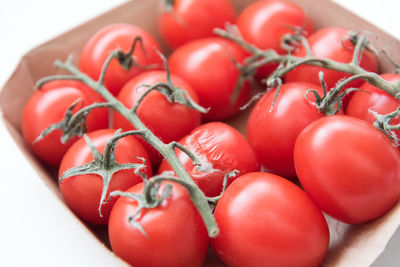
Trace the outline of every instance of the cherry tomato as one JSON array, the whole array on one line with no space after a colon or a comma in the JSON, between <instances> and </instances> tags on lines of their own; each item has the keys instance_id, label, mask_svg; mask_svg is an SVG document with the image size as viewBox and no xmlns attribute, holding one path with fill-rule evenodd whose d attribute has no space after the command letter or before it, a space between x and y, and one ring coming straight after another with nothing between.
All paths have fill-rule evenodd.
<instances>
[{"instance_id":1,"label":"cherry tomato","mask_svg":"<svg viewBox=\"0 0 400 267\"><path fill-rule=\"evenodd\" d=\"M106 197L101 209L102 218L98 212L103 186L103 180L100 175L94 174L79 175L66 178L59 183L60 190L66 203L73 211L77 215L87 222L98 224L107 224L110 212L116 200L116 196L107 201L109 193L116 190L125 190L134 185L143 181L141 176L135 173L133 169L127 169L116 172L112 177L108 188ZM118 164L131 163L143 163L138 157L145 158L145 167L141 171L149 177L153 174L149 158L147 152L137 139L131 135L118 140L115 150L115 159ZM65 155L61 163L59 171L59 178L66 171L71 168L84 165L94 160L91 149L82 137L72 145ZM105 145L115 135L115 130L109 129L96 131L88 134L89 138L100 153L104 153Z\"/></svg>"},{"instance_id":2,"label":"cherry tomato","mask_svg":"<svg viewBox=\"0 0 400 267\"><path fill-rule=\"evenodd\" d=\"M201 116L200 112L178 103L171 103L164 95L157 91L153 91L147 95L141 103L137 111L138 116L147 127L158 137L164 142L167 143L180 140L184 136L189 134L191 130L200 125L201 121ZM122 89L117 98L122 103L128 108L132 108L146 91L149 88L142 85L154 85L160 82L166 82L166 71L151 71L140 74L128 82ZM196 92L184 81L177 76L172 74L171 78L174 85L179 88L186 91L191 98L196 102L198 101ZM113 123L115 129L121 128L126 131L134 129L131 123L118 113L114 112ZM144 140L140 139L149 153L154 166L158 165L161 159L161 155Z\"/></svg>"},{"instance_id":3,"label":"cherry tomato","mask_svg":"<svg viewBox=\"0 0 400 267\"><path fill-rule=\"evenodd\" d=\"M217 122L210 122L195 129L187 136L182 139L180 143L191 151L198 157L202 164L201 168L197 169L190 158L183 152L177 149L176 152L179 159L195 182L203 191L208 196L216 196L220 194L225 174L235 170L239 171L239 176L246 173L259 170L259 165L254 153L243 136L235 129L225 123ZM172 170L172 168L166 160L163 160L159 169L159 173ZM237 176L228 178L228 184L234 180Z\"/></svg>"},{"instance_id":4,"label":"cherry tomato","mask_svg":"<svg viewBox=\"0 0 400 267\"><path fill-rule=\"evenodd\" d=\"M79 68L91 77L97 80L99 77L104 63L112 50L120 49L125 53L129 51L136 37L141 37L143 41L143 49L139 44L135 49L132 58L135 64L140 66L133 65L128 71L122 67L116 59L113 59L106 72L105 81L105 85L112 94L117 95L120 90L125 83L138 74L144 71L143 67L151 65L157 65L162 66L162 61L156 51L161 50L159 45L155 39L148 33L135 25L119 23L121 24L111 24L101 29L92 36L85 45L80 55Z\"/></svg>"},{"instance_id":5,"label":"cherry tomato","mask_svg":"<svg viewBox=\"0 0 400 267\"><path fill-rule=\"evenodd\" d=\"M229 0L220 0L216 1L212 0L180 0L174 1L168 0L164 0L166 3L163 11L159 18L158 22L161 34L163 38L170 47L174 49L183 44L196 39L208 37L213 37L213 28L224 28L226 22L234 23L236 17L236 13L233 6Z\"/></svg>"},{"instance_id":6,"label":"cherry tomato","mask_svg":"<svg viewBox=\"0 0 400 267\"><path fill-rule=\"evenodd\" d=\"M356 91L350 100L346 108L346 114L362 119L373 124L376 119L374 115L369 111L369 109L383 115L384 114L388 114L392 112L397 109L400 103L393 97L387 93L380 89L366 82L359 88L363 91ZM390 82L400 81L400 75L387 73L381 75L382 78ZM394 118L390 124L395 125L400 123L400 118ZM395 133L400 137L400 131L396 129Z\"/></svg>"},{"instance_id":7,"label":"cherry tomato","mask_svg":"<svg viewBox=\"0 0 400 267\"><path fill-rule=\"evenodd\" d=\"M110 217L108 229L111 246L114 253L132 265L139 267L143 266L148 267L159 266L172 267L201 266L206 254L208 246L208 238L205 226L200 215L194 206L185 188L180 185L172 183L173 189L171 196L158 207L151 209L142 209L139 215L132 219L138 207L138 203L131 198L125 197L120 197L115 204ZM143 192L143 182L131 188L126 192L130 193L139 194ZM133 219L142 227L146 234L146 236L129 222ZM161 186L160 191L164 188L165 182Z\"/></svg>"},{"instance_id":8,"label":"cherry tomato","mask_svg":"<svg viewBox=\"0 0 400 267\"><path fill-rule=\"evenodd\" d=\"M239 63L242 63L246 56L246 52L232 42L219 38L206 38L190 42L180 47L173 52L169 59L169 65L172 73L176 74L187 82L197 92L199 99L199 104L204 107L211 109L203 117L208 120L219 120L227 118L237 113L240 107L247 103L250 97L250 84L246 81L242 86L235 102L231 103L235 88L239 78L240 72L234 63L233 58Z\"/></svg>"},{"instance_id":9,"label":"cherry tomato","mask_svg":"<svg viewBox=\"0 0 400 267\"><path fill-rule=\"evenodd\" d=\"M312 122L325 115L319 111L317 107L313 106L310 102L305 99L306 92L310 89L316 90L320 94L322 94L322 87L313 84L296 82L283 84L280 90L278 97L271 110L273 100L276 94L276 89L270 91L262 97L253 109L248 120L247 127L247 137L251 146L256 154L262 165L269 171L287 178L292 178L296 176L293 159L293 151L296 138L303 129ZM306 94L310 101L314 101L314 95L310 92Z\"/></svg>"},{"instance_id":10,"label":"cherry tomato","mask_svg":"<svg viewBox=\"0 0 400 267\"><path fill-rule=\"evenodd\" d=\"M304 129L297 139L294 150L294 159L297 175L304 189L323 211L341 221L348 223L362 223L377 218L386 212L398 201L400 194L400 155L398 150L384 134L365 121L350 116L334 115L317 120Z\"/></svg>"},{"instance_id":11,"label":"cherry tomato","mask_svg":"<svg viewBox=\"0 0 400 267\"><path fill-rule=\"evenodd\" d=\"M329 230L325 219L321 212L309 197L297 186L284 178L268 173L248 173L235 180L226 191L217 205L214 215L221 232L216 238L211 240L212 247L220 258L228 265L233 267L248 266L271 266L275 267L284 266L319 266L326 254L329 242Z\"/></svg>"},{"instance_id":12,"label":"cherry tomato","mask_svg":"<svg viewBox=\"0 0 400 267\"><path fill-rule=\"evenodd\" d=\"M352 61L354 50L354 45L348 40L342 44L342 40L348 35L348 30L343 28L324 28L315 32L307 38L312 52L315 57L331 59L343 63L348 63ZM296 81L301 82L308 82L320 85L319 74L320 70L324 72L324 79L329 89L330 88L334 87L338 81L352 75L341 72L325 69L321 67L303 65L297 67L285 76L285 82L292 82ZM361 57L360 66L368 71L375 72L378 70L376 57L370 50L364 50ZM306 57L306 49L302 46L299 50L293 53L294 56L302 57ZM354 87L358 88L363 82L361 79L353 81L346 86L349 87Z\"/></svg>"},{"instance_id":13,"label":"cherry tomato","mask_svg":"<svg viewBox=\"0 0 400 267\"><path fill-rule=\"evenodd\" d=\"M80 82L68 80L54 81L44 84L42 88L34 93L26 104L24 108L22 119L22 131L25 141L39 158L50 165L58 166L64 154L77 138L73 138L64 144L61 141L62 131L57 129L47 135L39 141L34 142L41 133L51 125L59 122L64 119L64 115L73 103L79 99L81 100L73 110L74 113L81 108L97 102L104 102L104 99L90 88ZM92 110L87 118L86 123L88 132L108 127L108 114L107 109L102 108Z\"/></svg>"},{"instance_id":14,"label":"cherry tomato","mask_svg":"<svg viewBox=\"0 0 400 267\"><path fill-rule=\"evenodd\" d=\"M273 49L280 54L284 54L287 52L281 47L282 38L286 35L295 31L289 27L296 27L304 29L310 35L313 31L313 26L312 22L301 7L294 3L278 0L261 0L248 5L240 14L237 21L237 26L244 40L256 46L261 49ZM277 64L268 64L259 69L258 74L261 77L267 77L277 66Z\"/></svg>"}]
</instances>

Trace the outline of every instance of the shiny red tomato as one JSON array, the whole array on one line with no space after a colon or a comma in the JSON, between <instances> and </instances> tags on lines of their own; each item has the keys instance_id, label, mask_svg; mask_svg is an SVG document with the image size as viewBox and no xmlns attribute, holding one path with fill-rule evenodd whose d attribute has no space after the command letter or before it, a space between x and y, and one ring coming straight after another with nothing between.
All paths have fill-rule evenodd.
<instances>
[{"instance_id":1,"label":"shiny red tomato","mask_svg":"<svg viewBox=\"0 0 400 267\"><path fill-rule=\"evenodd\" d=\"M125 83L138 74L144 71L142 67L154 64L162 67L162 61L156 51L157 50L161 51L160 46L154 38L148 33L135 25L119 23L121 24L111 24L101 29L92 36L85 45L80 55L79 68L91 77L97 80L99 77L104 63L109 56L110 52L118 48L125 52L129 51L136 37L141 37L143 41L143 49L139 44L135 49L132 58L135 64L128 70L122 67L116 59L113 59L106 72L105 81L105 85L113 95L117 95L120 90Z\"/></svg>"},{"instance_id":2,"label":"shiny red tomato","mask_svg":"<svg viewBox=\"0 0 400 267\"><path fill-rule=\"evenodd\" d=\"M83 101L77 104L74 109L74 113L81 108L97 102L104 102L104 99L90 88L82 83L75 81L60 80L47 83L39 90L34 93L26 104L24 108L22 119L22 131L25 141L39 158L50 165L58 166L64 154L77 138L73 138L65 144L61 143L62 130L55 130L39 141L34 143L37 137L52 124L62 121L66 112L74 102L79 99ZM87 118L87 131L89 132L108 127L108 113L106 108L100 108L92 111Z\"/></svg>"},{"instance_id":3,"label":"shiny red tomato","mask_svg":"<svg viewBox=\"0 0 400 267\"><path fill-rule=\"evenodd\" d=\"M374 115L369 111L369 109L383 115L384 114L388 114L396 110L399 106L400 102L387 93L380 89L366 82L360 87L360 91L355 92L351 98L346 108L345 114L353 116L362 119L373 124L376 119ZM387 81L392 82L400 81L400 74L395 74L387 73L380 76ZM390 124L395 125L400 123L400 118L394 118ZM400 130L396 130L395 133L400 137Z\"/></svg>"},{"instance_id":4,"label":"shiny red tomato","mask_svg":"<svg viewBox=\"0 0 400 267\"><path fill-rule=\"evenodd\" d=\"M350 63L353 57L354 45L349 41L345 41L343 46L342 41L348 34L348 30L343 28L324 28L307 37L311 49L314 56L320 58L328 58L343 63ZM294 81L308 82L320 85L319 76L320 71L324 71L324 79L329 89L330 88L334 87L338 81L352 75L341 72L325 69L321 67L301 65L286 75L285 80L287 82L296 82ZM376 57L373 52L365 49L361 56L360 66L368 71L377 72L378 69ZM363 80L360 79L350 82L347 87L354 87L358 88L363 82ZM306 49L303 47L293 54L295 56L302 57L306 57Z\"/></svg>"},{"instance_id":5,"label":"shiny red tomato","mask_svg":"<svg viewBox=\"0 0 400 267\"><path fill-rule=\"evenodd\" d=\"M164 0L165 4L164 9L158 20L159 27L162 37L170 47L174 49L183 44L196 39L208 37L213 37L213 28L224 28L226 22L234 23L236 17L236 13L232 3L228 0L175 0L177 1Z\"/></svg>"},{"instance_id":6,"label":"shiny red tomato","mask_svg":"<svg viewBox=\"0 0 400 267\"><path fill-rule=\"evenodd\" d=\"M221 232L216 238L211 240L212 247L220 258L229 266L235 267L260 266L270 266L274 267L285 266L302 266L306 267L319 266L326 254L329 242L329 230L325 219L321 212L309 197L297 186L284 178L268 173L247 173L234 181L226 191L217 205L214 215Z\"/></svg>"},{"instance_id":7,"label":"shiny red tomato","mask_svg":"<svg viewBox=\"0 0 400 267\"><path fill-rule=\"evenodd\" d=\"M350 116L336 115L319 119L304 129L297 139L294 150L294 159L297 175L304 189L323 211L339 220L348 223L362 223L377 218L386 212L398 201L400 194L400 152L384 134L365 121Z\"/></svg>"},{"instance_id":8,"label":"shiny red tomato","mask_svg":"<svg viewBox=\"0 0 400 267\"><path fill-rule=\"evenodd\" d=\"M286 1L278 0L260 0L248 5L240 14L237 21L237 26L244 40L256 46L261 49L273 49L280 54L285 54L286 52L281 45L283 37L287 34L294 33L294 30L290 28L290 26L304 29L308 34L312 33L314 28L311 20L307 16L304 10L299 6L297 4ZM258 71L258 75L265 78L277 67L277 64L267 64Z\"/></svg>"},{"instance_id":9,"label":"shiny red tomato","mask_svg":"<svg viewBox=\"0 0 400 267\"><path fill-rule=\"evenodd\" d=\"M310 89L316 90L320 94L322 94L322 87L313 84L293 82L283 84L272 110L270 111L271 106L276 94L276 89L270 91L262 97L253 109L248 120L247 127L247 137L251 146L256 154L262 165L269 171L287 178L294 178L296 175L293 158L293 151L295 142L297 137L304 128L312 122L325 115L319 111L317 107L313 106L310 102L305 99L306 92ZM314 101L314 95L310 91L307 95L310 101Z\"/></svg>"},{"instance_id":10,"label":"shiny red tomato","mask_svg":"<svg viewBox=\"0 0 400 267\"><path fill-rule=\"evenodd\" d=\"M202 168L197 169L190 158L183 152L177 149L176 152L179 159L184 166L186 170L196 183L203 191L208 196L216 196L220 194L225 174L235 170L239 171L238 176L228 178L228 184L241 175L250 172L259 170L259 165L254 153L241 133L232 127L222 122L211 122L200 126L195 129L188 135L179 142L198 157L202 164ZM172 168L166 160L163 160L159 169L159 173L166 171L172 171Z\"/></svg>"},{"instance_id":11,"label":"shiny red tomato","mask_svg":"<svg viewBox=\"0 0 400 267\"><path fill-rule=\"evenodd\" d=\"M103 179L98 174L88 174L86 175L79 175L66 178L59 184L60 190L66 203L76 215L88 222L98 224L107 224L110 212L117 198L114 197L104 203L101 209L102 215L101 218L98 211L103 187ZM138 157L144 158L146 168L141 170L144 173L150 178L152 174L152 169L148 155L144 148L136 138L132 136L128 136L118 140L115 150L115 159L118 164L131 163L143 163ZM84 139L85 138L81 138L72 145L65 155L61 163L59 171L59 178L66 171L71 168L84 165L93 161L93 155L91 150ZM110 182L105 200L108 200L109 193L116 190L120 190L124 191L130 187L143 181L141 176L134 173L134 169L127 169L116 172L112 177ZM115 130L109 129L96 131L88 134L89 138L100 153L104 153L105 145L115 135Z\"/></svg>"},{"instance_id":12,"label":"shiny red tomato","mask_svg":"<svg viewBox=\"0 0 400 267\"><path fill-rule=\"evenodd\" d=\"M194 206L185 188L177 184L173 184L173 190L171 196L158 207L151 209L142 209L139 215L132 219L139 205L134 199L126 197L120 197L117 201L111 213L108 227L111 246L114 253L133 266L156 267L160 266L169 267L201 266L207 251L209 240L205 226L200 215ZM128 193L140 194L143 190L143 182L129 189ZM145 235L131 224L130 220L134 220L142 227L146 234ZM161 185L160 193L165 185L165 183Z\"/></svg>"},{"instance_id":13,"label":"shiny red tomato","mask_svg":"<svg viewBox=\"0 0 400 267\"><path fill-rule=\"evenodd\" d=\"M237 45L230 41L219 38L206 38L190 42L180 47L173 52L169 59L169 65L172 73L176 74L190 84L198 95L200 105L206 108L210 108L208 113L203 115L206 120L219 120L227 118L237 113L240 107L247 103L250 97L250 84L246 81L241 88L235 102L232 103L235 87L240 75L240 72L233 62L234 58L238 63L242 63L246 56L246 52Z\"/></svg>"},{"instance_id":14,"label":"shiny red tomato","mask_svg":"<svg viewBox=\"0 0 400 267\"><path fill-rule=\"evenodd\" d=\"M142 122L158 137L164 142L167 143L180 140L184 136L189 134L191 130L200 125L201 121L201 113L184 105L177 103L171 103L164 95L157 91L153 91L146 96L138 108L137 113ZM148 88L142 85L154 85L161 82L166 82L166 71L150 71L141 74L129 81L122 89L117 98L123 104L128 108L132 108ZM197 94L187 83L177 76L172 74L171 78L174 85L179 88L186 91L191 98L196 102L198 102ZM115 111L113 118L113 125L115 129L121 128L126 131L134 129L131 123ZM148 151L154 166L158 165L161 159L161 155L144 140L140 139Z\"/></svg>"}]
</instances>

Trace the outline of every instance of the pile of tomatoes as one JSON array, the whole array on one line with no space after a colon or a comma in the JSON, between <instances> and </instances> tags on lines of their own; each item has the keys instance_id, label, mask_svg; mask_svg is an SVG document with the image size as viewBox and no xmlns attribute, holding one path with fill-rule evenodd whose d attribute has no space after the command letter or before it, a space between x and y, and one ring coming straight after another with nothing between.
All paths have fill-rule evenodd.
<instances>
[{"instance_id":1,"label":"pile of tomatoes","mask_svg":"<svg viewBox=\"0 0 400 267\"><path fill-rule=\"evenodd\" d=\"M348 29L336 28L314 29L312 22L299 5L283 0L256 0L237 15L229 0L183 0L165 2L165 11L159 15L159 29L164 41L173 51L168 57L168 69L164 68L160 45L150 34L137 26L128 24L114 24L102 28L89 39L80 54L78 66L81 72L96 81L100 79L116 100L131 110L141 100L137 113L141 121L164 143L178 142L192 152L199 162L195 163L183 150L175 150L181 164L197 185L212 202L211 208L220 232L215 238L209 238L206 228L185 187L173 182L172 191L153 208L139 209L141 199L128 196L133 194L140 195L144 187L143 178L174 171L158 151L139 137L129 136L118 139L111 156L104 154L110 139L120 132L135 130L134 126L122 115L112 110L112 106L102 106L85 114L84 137L77 136L61 141L65 118L94 103L104 102L103 97L81 81L66 79L47 82L35 92L25 107L22 122L23 136L32 150L45 164L59 168L59 178L70 169L107 160L108 164L136 164L137 169L120 169L108 180L95 173L77 175L59 180L60 190L68 206L83 220L92 224L108 225L110 244L115 254L134 266L202 266L210 245L220 259L229 266L317 266L323 261L329 246L329 229L324 216L328 215L346 223L362 223L376 219L396 204L400 196L400 153L389 138L372 125L375 118L369 109L381 114L390 113L398 107L398 101L387 93L359 79L347 84L347 88L362 89L345 96L342 109L333 115L326 116L315 105L317 95L324 95L319 73L323 71L326 88L331 88L351 74L312 66L300 65L286 75L278 94L275 87L264 94L252 109L246 125L246 137L224 121L237 115L252 96L252 85L261 83L279 66L276 62L263 65L249 76L244 67L249 52L236 43L213 34L213 28L224 28L227 22L235 26L238 34L248 43L264 50L271 49L283 55L289 52L281 47L282 39L297 28L303 29L313 56L348 63L353 60L354 44L344 40L348 33ZM142 98L149 86L170 81L208 111L204 113L168 99L161 91L153 91ZM360 68L378 73L376 54L365 48L359 61ZM103 73L104 64L112 50L130 51L136 37L142 38L127 58L113 59ZM307 56L308 48L300 45L289 53L299 57ZM399 81L400 76L395 74L382 74L386 81ZM55 124L56 128L43 136L43 131ZM162 195L168 183L162 183L158 192ZM119 196L111 193L122 192Z\"/></svg>"}]
</instances>

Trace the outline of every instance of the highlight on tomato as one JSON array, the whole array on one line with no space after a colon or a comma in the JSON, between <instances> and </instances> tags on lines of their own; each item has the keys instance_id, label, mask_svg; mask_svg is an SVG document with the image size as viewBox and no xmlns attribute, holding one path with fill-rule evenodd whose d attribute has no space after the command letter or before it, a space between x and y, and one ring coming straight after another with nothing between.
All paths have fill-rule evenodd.
<instances>
[{"instance_id":1,"label":"highlight on tomato","mask_svg":"<svg viewBox=\"0 0 400 267\"><path fill-rule=\"evenodd\" d=\"M72 108L72 114L75 114L79 109L90 105L96 103L104 102L104 99L90 88L81 82L69 80L59 80L46 83L31 96L24 108L21 124L22 124L22 133L25 140L35 154L35 155L48 164L55 166L59 165L63 156L68 149L79 137L73 137L65 143L60 142L64 131L60 129L56 129L42 138L38 138L42 133L52 125L63 121L68 110ZM86 130L89 132L96 130L103 129L108 127L108 113L106 108L96 108L90 112L86 119Z\"/></svg>"},{"instance_id":2,"label":"highlight on tomato","mask_svg":"<svg viewBox=\"0 0 400 267\"><path fill-rule=\"evenodd\" d=\"M227 189L218 203L215 210L215 218L220 229L220 233L215 239L211 239L212 247L220 259L229 266L239 267L252 266L269 266L273 267L282 266L319 266L325 257L329 243L329 231L326 220L321 212L305 192L291 182L279 176L269 173L256 172L245 174L235 180Z\"/></svg>"},{"instance_id":3,"label":"highlight on tomato","mask_svg":"<svg viewBox=\"0 0 400 267\"><path fill-rule=\"evenodd\" d=\"M323 211L335 218L346 223L363 223L377 218L385 213L396 204L400 196L400 152L386 135L365 121L350 116L340 115L335 115L322 118L312 123L301 132L295 144L294 153L294 161L297 175L304 189L307 193Z\"/></svg>"}]
</instances>

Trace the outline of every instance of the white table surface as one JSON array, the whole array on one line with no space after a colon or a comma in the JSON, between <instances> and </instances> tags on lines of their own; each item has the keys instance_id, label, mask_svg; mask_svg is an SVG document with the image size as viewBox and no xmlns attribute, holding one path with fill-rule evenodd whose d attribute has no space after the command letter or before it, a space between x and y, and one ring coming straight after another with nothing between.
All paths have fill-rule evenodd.
<instances>
[{"instance_id":1,"label":"white table surface","mask_svg":"<svg viewBox=\"0 0 400 267\"><path fill-rule=\"evenodd\" d=\"M1 123L0 126L0 183L0 266L109 266L113 263L112 259L106 259L98 264L96 256L100 250L95 240L80 241L79 232L83 231L77 222L70 217L68 212L56 205L56 198L34 173L32 168L15 146L13 141ZM112 8L128 0L101 0L93 1L75 0L61 1L39 0L32 1L26 0L0 0L0 67L0 87L4 84L16 66L21 56L36 46ZM396 0L367 1L363 0L334 0L375 24L400 39L400 25L398 21L398 12L400 3ZM400 256L397 252L400 248L400 231L397 231L384 252L373 266L400 266Z\"/></svg>"}]
</instances>

